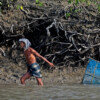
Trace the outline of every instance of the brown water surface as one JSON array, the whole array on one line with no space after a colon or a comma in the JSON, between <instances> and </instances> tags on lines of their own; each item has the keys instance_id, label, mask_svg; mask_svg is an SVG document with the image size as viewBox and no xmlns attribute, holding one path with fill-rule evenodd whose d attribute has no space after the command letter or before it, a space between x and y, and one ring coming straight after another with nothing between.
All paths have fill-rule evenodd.
<instances>
[{"instance_id":1,"label":"brown water surface","mask_svg":"<svg viewBox=\"0 0 100 100\"><path fill-rule=\"evenodd\" d=\"M92 86L94 85L90 85L74 84L59 84L45 85L44 87L40 87L36 85L30 84L25 85L27 86L23 86L15 84L16 85L12 84L7 84L9 85L5 84L6 85L1 84L0 87L0 100L100 100L100 86L98 85Z\"/></svg>"}]
</instances>

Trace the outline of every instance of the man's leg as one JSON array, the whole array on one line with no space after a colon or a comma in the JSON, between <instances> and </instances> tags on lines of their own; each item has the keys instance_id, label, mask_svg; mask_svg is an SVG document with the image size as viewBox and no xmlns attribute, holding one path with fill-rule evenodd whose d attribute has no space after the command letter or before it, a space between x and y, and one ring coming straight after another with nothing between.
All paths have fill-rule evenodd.
<instances>
[{"instance_id":1,"label":"man's leg","mask_svg":"<svg viewBox=\"0 0 100 100\"><path fill-rule=\"evenodd\" d=\"M36 79L38 83L38 85L43 86L43 83L41 78L37 78L36 76Z\"/></svg>"},{"instance_id":2,"label":"man's leg","mask_svg":"<svg viewBox=\"0 0 100 100\"><path fill-rule=\"evenodd\" d=\"M25 84L25 80L30 78L31 76L28 71L26 74L22 76L20 80L21 82L21 84Z\"/></svg>"}]
</instances>

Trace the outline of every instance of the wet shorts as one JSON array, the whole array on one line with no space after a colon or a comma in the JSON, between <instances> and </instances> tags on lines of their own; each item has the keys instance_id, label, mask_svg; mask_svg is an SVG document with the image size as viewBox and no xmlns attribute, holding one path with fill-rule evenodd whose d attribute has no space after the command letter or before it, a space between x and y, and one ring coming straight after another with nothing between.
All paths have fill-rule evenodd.
<instances>
[{"instance_id":1,"label":"wet shorts","mask_svg":"<svg viewBox=\"0 0 100 100\"><path fill-rule=\"evenodd\" d=\"M40 78L42 77L40 70L40 67L38 63L32 63L34 64L30 64L26 65L28 66L28 72L33 76Z\"/></svg>"}]
</instances>

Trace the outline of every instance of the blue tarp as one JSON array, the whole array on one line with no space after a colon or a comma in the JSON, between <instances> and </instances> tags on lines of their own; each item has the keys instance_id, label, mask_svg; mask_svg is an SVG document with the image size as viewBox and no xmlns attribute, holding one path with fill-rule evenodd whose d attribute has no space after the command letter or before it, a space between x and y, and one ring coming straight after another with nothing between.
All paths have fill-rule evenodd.
<instances>
[{"instance_id":1,"label":"blue tarp","mask_svg":"<svg viewBox=\"0 0 100 100\"><path fill-rule=\"evenodd\" d=\"M100 62L93 59L89 59L89 62L86 69L83 79L82 83L85 84L100 84Z\"/></svg>"}]
</instances>

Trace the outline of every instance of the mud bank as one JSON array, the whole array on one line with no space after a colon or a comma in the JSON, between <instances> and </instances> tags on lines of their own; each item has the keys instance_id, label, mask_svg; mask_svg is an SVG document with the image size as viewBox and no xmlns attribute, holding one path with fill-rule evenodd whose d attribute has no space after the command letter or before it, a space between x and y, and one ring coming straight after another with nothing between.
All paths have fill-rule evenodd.
<instances>
[{"instance_id":1,"label":"mud bank","mask_svg":"<svg viewBox=\"0 0 100 100\"><path fill-rule=\"evenodd\" d=\"M23 54L19 55L16 49L18 39L21 38L18 36L23 35L26 37L31 40L33 47L35 47L34 49L38 50L39 53L58 66L63 65L64 67L59 69L58 67L54 69L56 70L48 69L50 70L45 70L41 67L43 78L44 84L51 83L81 83L84 74L85 68L84 68L87 62L89 57L99 60L100 44L100 26L99 19L100 13L98 13L98 9L92 1L88 6L86 3L80 3L77 5L70 4L65 0L41 0L39 1L43 2L43 6L40 7L40 6L36 4L35 0L25 0L25 2L22 1L24 0L19 0L21 1L18 1L14 8L6 11L6 10L3 11L0 16L0 22L1 29L0 40L1 48L0 55L2 55L2 49L6 55L4 58L4 56L0 56L0 83L6 83L4 84L15 83L20 83L20 78L26 71L26 65L24 61L23 60ZM46 29L48 26L52 26L49 31L51 33L51 37L50 38ZM36 82L36 81L34 77L28 80L33 83ZM21 6L24 8L22 9L16 9L17 5ZM51 19L55 19L56 23L55 22ZM60 22L60 24L56 24L57 22ZM79 67L82 66L83 68ZM45 65L42 66L45 67ZM35 34L32 33L37 33ZM38 38L41 37L40 39ZM73 67L78 67L76 68Z\"/></svg>"},{"instance_id":2,"label":"mud bank","mask_svg":"<svg viewBox=\"0 0 100 100\"><path fill-rule=\"evenodd\" d=\"M74 69L70 67L69 68L65 68L61 69L55 68L53 71L52 69L48 70L42 68L42 65L41 68L41 72L43 76L43 79L42 77L44 84L62 83L81 83L85 70L85 68L77 68L75 69L74 67ZM25 74L26 70L26 64L22 63L17 64L15 63L11 60L6 58L7 57L2 57L2 60L0 60L0 83L9 84L13 83L14 84L20 84L20 78ZM26 81L26 84L32 82L34 83L32 84L37 84L36 81L35 77L32 77Z\"/></svg>"}]
</instances>

